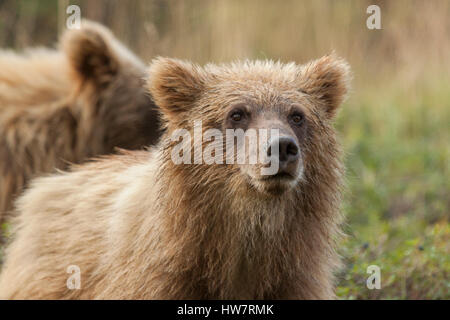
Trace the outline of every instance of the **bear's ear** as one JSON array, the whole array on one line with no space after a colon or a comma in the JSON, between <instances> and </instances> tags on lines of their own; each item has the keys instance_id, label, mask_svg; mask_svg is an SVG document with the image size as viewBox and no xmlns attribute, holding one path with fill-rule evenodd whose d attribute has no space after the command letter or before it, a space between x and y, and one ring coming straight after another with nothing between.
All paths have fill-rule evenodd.
<instances>
[{"instance_id":1,"label":"bear's ear","mask_svg":"<svg viewBox=\"0 0 450 320\"><path fill-rule=\"evenodd\" d=\"M191 63L182 61L177 59L158 57L152 61L149 72L148 88L156 104L161 110L166 118L170 121L184 112L189 110L200 95L204 89L205 79L205 72L199 67Z\"/></svg>"},{"instance_id":2,"label":"bear's ear","mask_svg":"<svg viewBox=\"0 0 450 320\"><path fill-rule=\"evenodd\" d=\"M144 75L145 65L127 49L116 39L108 29L97 23L83 20L80 29L72 29L65 32L62 38L61 46L67 57L75 78L80 82L90 82L97 86L106 85L114 79L121 69L133 70L141 70L140 74Z\"/></svg>"},{"instance_id":3,"label":"bear's ear","mask_svg":"<svg viewBox=\"0 0 450 320\"><path fill-rule=\"evenodd\" d=\"M346 61L338 57L333 53L323 57L307 64L302 67L298 76L299 82L299 89L304 92L316 98L320 101L320 105L324 108L326 113L330 118L334 117L339 106L343 101L348 91L351 78L350 67Z\"/></svg>"}]
</instances>

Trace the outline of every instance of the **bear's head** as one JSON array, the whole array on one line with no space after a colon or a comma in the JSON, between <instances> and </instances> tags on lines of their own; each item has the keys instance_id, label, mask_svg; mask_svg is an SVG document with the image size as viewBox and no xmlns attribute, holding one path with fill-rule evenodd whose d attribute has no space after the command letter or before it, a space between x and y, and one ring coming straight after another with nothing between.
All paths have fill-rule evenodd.
<instances>
[{"instance_id":1,"label":"bear's head","mask_svg":"<svg viewBox=\"0 0 450 320\"><path fill-rule=\"evenodd\" d=\"M147 68L137 57L115 38L109 30L98 23L83 20L80 29L69 29L62 35L61 48L65 55L69 66L72 89L72 94L77 104L91 113L88 117L99 117L104 128L104 139L103 144L110 146L131 149L135 149L155 143L160 135L157 109L145 87L145 79L147 75ZM96 128L97 133L103 128Z\"/></svg>"},{"instance_id":2,"label":"bear's head","mask_svg":"<svg viewBox=\"0 0 450 320\"><path fill-rule=\"evenodd\" d=\"M201 67L175 59L161 58L154 60L151 66L149 83L150 91L161 111L167 132L165 138L171 151L172 162L189 168L190 176L185 176L186 181L194 180L212 184L216 181L227 181L235 186L240 185L257 194L279 196L303 184L312 184L321 179L332 186L338 178L340 168L339 149L332 123L338 108L347 93L350 74L348 63L332 54L304 65L267 61L241 62L225 65L208 65ZM244 154L239 162L240 151Z\"/></svg>"}]
</instances>

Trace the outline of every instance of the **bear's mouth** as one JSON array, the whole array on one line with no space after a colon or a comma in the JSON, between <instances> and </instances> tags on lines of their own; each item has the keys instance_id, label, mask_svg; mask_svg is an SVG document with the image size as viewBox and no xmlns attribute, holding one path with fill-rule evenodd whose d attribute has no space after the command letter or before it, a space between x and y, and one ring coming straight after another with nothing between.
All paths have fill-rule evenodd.
<instances>
[{"instance_id":1,"label":"bear's mouth","mask_svg":"<svg viewBox=\"0 0 450 320\"><path fill-rule=\"evenodd\" d=\"M293 180L294 178L290 173L284 172L280 172L274 175L268 175L264 176L259 179L261 181L286 181Z\"/></svg>"},{"instance_id":2,"label":"bear's mouth","mask_svg":"<svg viewBox=\"0 0 450 320\"><path fill-rule=\"evenodd\" d=\"M266 194L274 196L278 196L283 194L287 191L291 189L295 183L296 179L292 174L285 172L281 172L274 175L261 176L257 179L253 179L253 185L260 191Z\"/></svg>"},{"instance_id":3,"label":"bear's mouth","mask_svg":"<svg viewBox=\"0 0 450 320\"><path fill-rule=\"evenodd\" d=\"M272 175L261 175L257 176L246 173L247 181L250 186L259 192L272 196L278 196L283 194L294 187L299 179L300 178L293 175L293 174L285 171L281 171L276 174Z\"/></svg>"}]
</instances>

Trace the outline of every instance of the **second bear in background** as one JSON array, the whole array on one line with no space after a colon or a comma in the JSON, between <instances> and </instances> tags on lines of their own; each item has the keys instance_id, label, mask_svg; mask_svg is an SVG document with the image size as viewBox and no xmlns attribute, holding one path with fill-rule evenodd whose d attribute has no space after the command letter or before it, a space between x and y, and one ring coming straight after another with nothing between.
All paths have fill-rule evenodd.
<instances>
[{"instance_id":1,"label":"second bear in background","mask_svg":"<svg viewBox=\"0 0 450 320\"><path fill-rule=\"evenodd\" d=\"M84 22L81 30L69 30L64 34L61 45L62 52L51 50L34 50L26 55L4 52L0 52L0 223L11 209L14 197L21 192L31 178L60 169L64 169L71 163L80 163L91 157L113 153L115 147L130 149L139 149L155 143L159 137L160 131L157 108L143 86L146 70L144 64L119 42L114 37L106 28L91 22Z\"/></svg>"}]
</instances>

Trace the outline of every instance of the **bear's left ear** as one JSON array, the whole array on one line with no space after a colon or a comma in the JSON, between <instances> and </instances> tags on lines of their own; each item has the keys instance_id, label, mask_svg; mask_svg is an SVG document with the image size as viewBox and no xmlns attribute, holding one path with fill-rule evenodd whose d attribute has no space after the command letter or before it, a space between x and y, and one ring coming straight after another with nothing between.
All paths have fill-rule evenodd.
<instances>
[{"instance_id":1,"label":"bear's left ear","mask_svg":"<svg viewBox=\"0 0 450 320\"><path fill-rule=\"evenodd\" d=\"M299 89L308 94L316 98L320 101L320 105L324 108L326 113L330 118L334 117L338 108L343 101L349 89L351 77L350 67L346 61L338 57L333 53L311 62L302 67L298 76L299 82Z\"/></svg>"},{"instance_id":2,"label":"bear's left ear","mask_svg":"<svg viewBox=\"0 0 450 320\"><path fill-rule=\"evenodd\" d=\"M182 113L188 111L199 97L204 88L205 80L205 72L199 67L191 63L182 61L177 59L158 57L152 61L149 72L148 87L151 94L156 104L161 110L167 120L173 120L177 117L180 117Z\"/></svg>"}]
</instances>

